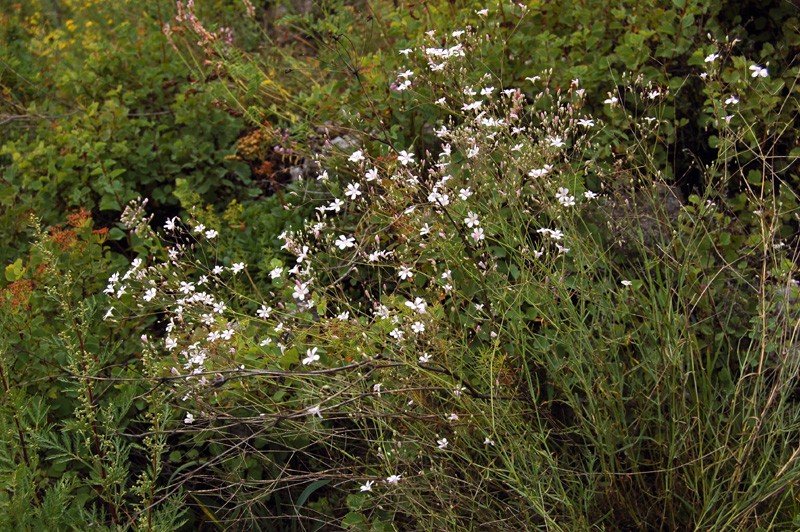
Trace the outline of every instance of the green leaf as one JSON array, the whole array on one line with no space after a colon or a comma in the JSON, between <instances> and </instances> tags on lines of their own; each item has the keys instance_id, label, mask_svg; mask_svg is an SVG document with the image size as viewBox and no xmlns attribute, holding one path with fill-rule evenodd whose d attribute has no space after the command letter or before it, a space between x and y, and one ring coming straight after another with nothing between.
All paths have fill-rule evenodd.
<instances>
[{"instance_id":1,"label":"green leaf","mask_svg":"<svg viewBox=\"0 0 800 532\"><path fill-rule=\"evenodd\" d=\"M9 282L13 282L19 280L22 276L24 269L22 265L22 259L18 258L15 262L5 267L5 274L6 278Z\"/></svg>"},{"instance_id":2,"label":"green leaf","mask_svg":"<svg viewBox=\"0 0 800 532\"><path fill-rule=\"evenodd\" d=\"M315 491L331 482L331 479L322 480L316 481L309 485L302 493L298 499L294 509L297 513L307 500Z\"/></svg>"},{"instance_id":3,"label":"green leaf","mask_svg":"<svg viewBox=\"0 0 800 532\"><path fill-rule=\"evenodd\" d=\"M108 233L108 239L111 240L120 240L125 238L126 236L124 232L120 229L115 227L111 229Z\"/></svg>"}]
</instances>

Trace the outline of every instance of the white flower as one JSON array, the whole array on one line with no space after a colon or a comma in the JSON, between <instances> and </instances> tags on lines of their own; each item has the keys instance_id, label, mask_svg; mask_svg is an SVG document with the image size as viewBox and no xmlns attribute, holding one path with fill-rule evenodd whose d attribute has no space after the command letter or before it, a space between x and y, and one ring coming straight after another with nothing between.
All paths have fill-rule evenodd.
<instances>
[{"instance_id":1,"label":"white flower","mask_svg":"<svg viewBox=\"0 0 800 532\"><path fill-rule=\"evenodd\" d=\"M407 56L407 55L413 51L412 49L402 49L404 50L400 50L399 53Z\"/></svg>"},{"instance_id":2,"label":"white flower","mask_svg":"<svg viewBox=\"0 0 800 532\"><path fill-rule=\"evenodd\" d=\"M151 288L147 290L143 296L143 300L148 302L152 300L156 295L156 290L155 288Z\"/></svg>"},{"instance_id":3,"label":"white flower","mask_svg":"<svg viewBox=\"0 0 800 532\"><path fill-rule=\"evenodd\" d=\"M367 181L370 182L375 180L378 176L378 171L376 168L372 168L368 171L367 171L365 176Z\"/></svg>"},{"instance_id":4,"label":"white flower","mask_svg":"<svg viewBox=\"0 0 800 532\"><path fill-rule=\"evenodd\" d=\"M725 103L726 105L735 104L739 103L739 99L734 96L731 96L725 100Z\"/></svg>"},{"instance_id":5,"label":"white flower","mask_svg":"<svg viewBox=\"0 0 800 532\"><path fill-rule=\"evenodd\" d=\"M171 337L167 337L165 341L165 346L168 351L170 351L176 347L177 347L177 341Z\"/></svg>"},{"instance_id":6,"label":"white flower","mask_svg":"<svg viewBox=\"0 0 800 532\"><path fill-rule=\"evenodd\" d=\"M628 287L632 285L632 281L626 280L621 281L621 283L622 285Z\"/></svg>"},{"instance_id":7,"label":"white flower","mask_svg":"<svg viewBox=\"0 0 800 532\"><path fill-rule=\"evenodd\" d=\"M748 68L753 71L751 75L754 78L761 76L759 77L767 77L768 75L768 70L765 68L758 65L752 65Z\"/></svg>"},{"instance_id":8,"label":"white flower","mask_svg":"<svg viewBox=\"0 0 800 532\"><path fill-rule=\"evenodd\" d=\"M534 177L541 177L549 173L552 168L552 166L550 165L546 165L542 168L538 169L532 169L528 174L529 176Z\"/></svg>"},{"instance_id":9,"label":"white flower","mask_svg":"<svg viewBox=\"0 0 800 532\"><path fill-rule=\"evenodd\" d=\"M476 146L468 150L467 157L470 158L474 158L478 155L479 151L479 147Z\"/></svg>"},{"instance_id":10,"label":"white flower","mask_svg":"<svg viewBox=\"0 0 800 532\"><path fill-rule=\"evenodd\" d=\"M108 309L103 318L103 321L107 320L110 316L111 317L114 310L114 308L112 307Z\"/></svg>"},{"instance_id":11,"label":"white flower","mask_svg":"<svg viewBox=\"0 0 800 532\"><path fill-rule=\"evenodd\" d=\"M431 360L431 355L430 355L427 353L423 353L418 359L420 363L429 363Z\"/></svg>"},{"instance_id":12,"label":"white flower","mask_svg":"<svg viewBox=\"0 0 800 532\"><path fill-rule=\"evenodd\" d=\"M604 102L602 103L607 104L613 106L617 104L618 100L616 97L609 97L608 99L604 100Z\"/></svg>"},{"instance_id":13,"label":"white flower","mask_svg":"<svg viewBox=\"0 0 800 532\"><path fill-rule=\"evenodd\" d=\"M398 158L399 162L404 166L414 162L413 157L414 157L414 153L408 153L407 151L403 150L399 153Z\"/></svg>"},{"instance_id":14,"label":"white flower","mask_svg":"<svg viewBox=\"0 0 800 532\"><path fill-rule=\"evenodd\" d=\"M394 328L389 334L398 341L402 340L404 336L404 332L400 329L398 328Z\"/></svg>"},{"instance_id":15,"label":"white flower","mask_svg":"<svg viewBox=\"0 0 800 532\"><path fill-rule=\"evenodd\" d=\"M280 277L283 271L283 268L279 267L277 267L270 271L270 275L272 279L275 279Z\"/></svg>"},{"instance_id":16,"label":"white flower","mask_svg":"<svg viewBox=\"0 0 800 532\"><path fill-rule=\"evenodd\" d=\"M272 308L262 304L261 309L257 310L257 314L259 318L265 319L269 318Z\"/></svg>"},{"instance_id":17,"label":"white flower","mask_svg":"<svg viewBox=\"0 0 800 532\"><path fill-rule=\"evenodd\" d=\"M417 321L412 326L412 330L413 332L418 334L422 332L424 332L425 328L424 323Z\"/></svg>"},{"instance_id":18,"label":"white flower","mask_svg":"<svg viewBox=\"0 0 800 532\"><path fill-rule=\"evenodd\" d=\"M185 416L184 423L187 424L192 424L194 421L194 417L192 413L187 413L186 418Z\"/></svg>"},{"instance_id":19,"label":"white flower","mask_svg":"<svg viewBox=\"0 0 800 532\"><path fill-rule=\"evenodd\" d=\"M170 218L172 219L167 219L167 220L164 225L164 228L169 231L173 231L175 228L175 220L178 218Z\"/></svg>"},{"instance_id":20,"label":"white flower","mask_svg":"<svg viewBox=\"0 0 800 532\"><path fill-rule=\"evenodd\" d=\"M420 236L424 236L430 233L431 229L428 223L425 223L424 227L421 228L419 232Z\"/></svg>"},{"instance_id":21,"label":"white flower","mask_svg":"<svg viewBox=\"0 0 800 532\"><path fill-rule=\"evenodd\" d=\"M476 14L480 16L486 16L488 13L488 9L484 9L476 11Z\"/></svg>"},{"instance_id":22,"label":"white flower","mask_svg":"<svg viewBox=\"0 0 800 532\"><path fill-rule=\"evenodd\" d=\"M592 191L586 191L585 190L584 195L587 200L595 199L597 196L597 194Z\"/></svg>"},{"instance_id":23,"label":"white flower","mask_svg":"<svg viewBox=\"0 0 800 532\"><path fill-rule=\"evenodd\" d=\"M314 347L313 349L307 349L306 357L302 361L302 365L307 365L317 361L320 359L320 355L316 354L318 348Z\"/></svg>"},{"instance_id":24,"label":"white flower","mask_svg":"<svg viewBox=\"0 0 800 532\"><path fill-rule=\"evenodd\" d=\"M388 477L387 476L386 482L390 484L397 484L401 479L402 475L392 475Z\"/></svg>"},{"instance_id":25,"label":"white flower","mask_svg":"<svg viewBox=\"0 0 800 532\"><path fill-rule=\"evenodd\" d=\"M495 88L490 86L491 87L486 87L481 90L480 94L484 96L488 96L492 94L494 92Z\"/></svg>"},{"instance_id":26,"label":"white flower","mask_svg":"<svg viewBox=\"0 0 800 532\"><path fill-rule=\"evenodd\" d=\"M216 313L220 314L224 313L224 312L226 308L226 304L223 302L218 302L220 303L215 303L213 308Z\"/></svg>"},{"instance_id":27,"label":"white flower","mask_svg":"<svg viewBox=\"0 0 800 532\"><path fill-rule=\"evenodd\" d=\"M223 273L224 270L222 266L218 265L213 268L212 273L214 275L218 275L222 273Z\"/></svg>"},{"instance_id":28,"label":"white flower","mask_svg":"<svg viewBox=\"0 0 800 532\"><path fill-rule=\"evenodd\" d=\"M199 224L193 229L198 233L202 233L206 229L204 225L203 224Z\"/></svg>"},{"instance_id":29,"label":"white flower","mask_svg":"<svg viewBox=\"0 0 800 532\"><path fill-rule=\"evenodd\" d=\"M298 281L295 286L293 294L292 293L293 298L298 299L301 301L305 301L305 296L309 293L309 289L307 287L308 283L302 283L302 284Z\"/></svg>"},{"instance_id":30,"label":"white flower","mask_svg":"<svg viewBox=\"0 0 800 532\"><path fill-rule=\"evenodd\" d=\"M470 104L466 104L462 106L462 110L467 111L480 109L482 105L482 100L476 100L476 101Z\"/></svg>"},{"instance_id":31,"label":"white flower","mask_svg":"<svg viewBox=\"0 0 800 532\"><path fill-rule=\"evenodd\" d=\"M296 260L298 264L302 263L307 257L308 256L309 248L308 246L304 245Z\"/></svg>"},{"instance_id":32,"label":"white flower","mask_svg":"<svg viewBox=\"0 0 800 532\"><path fill-rule=\"evenodd\" d=\"M351 162L357 162L361 161L365 159L361 150L357 150L349 156L348 160Z\"/></svg>"},{"instance_id":33,"label":"white flower","mask_svg":"<svg viewBox=\"0 0 800 532\"><path fill-rule=\"evenodd\" d=\"M439 440L437 440L438 447L440 450L444 450L448 445L449 442L448 442L447 438L443 438Z\"/></svg>"},{"instance_id":34,"label":"white flower","mask_svg":"<svg viewBox=\"0 0 800 532\"><path fill-rule=\"evenodd\" d=\"M336 317L341 321L344 321L348 319L349 317L349 311L346 311L341 313Z\"/></svg>"},{"instance_id":35,"label":"white flower","mask_svg":"<svg viewBox=\"0 0 800 532\"><path fill-rule=\"evenodd\" d=\"M326 207L327 210L330 210L338 213L343 205L344 205L344 203L341 199L337 198Z\"/></svg>"},{"instance_id":36,"label":"white flower","mask_svg":"<svg viewBox=\"0 0 800 532\"><path fill-rule=\"evenodd\" d=\"M328 174L326 170L324 170L323 173L319 174L317 178L317 180L325 182L327 182L329 178Z\"/></svg>"},{"instance_id":37,"label":"white flower","mask_svg":"<svg viewBox=\"0 0 800 532\"><path fill-rule=\"evenodd\" d=\"M183 293L188 295L189 293L194 291L195 287L193 283L188 283L181 281L179 290Z\"/></svg>"},{"instance_id":38,"label":"white flower","mask_svg":"<svg viewBox=\"0 0 800 532\"><path fill-rule=\"evenodd\" d=\"M451 421L457 421L459 420L459 416L455 413L451 413L448 417L448 420Z\"/></svg>"},{"instance_id":39,"label":"white flower","mask_svg":"<svg viewBox=\"0 0 800 532\"><path fill-rule=\"evenodd\" d=\"M207 230L205 234L208 239L212 239L219 235L217 231L212 229L213 230Z\"/></svg>"},{"instance_id":40,"label":"white flower","mask_svg":"<svg viewBox=\"0 0 800 532\"><path fill-rule=\"evenodd\" d=\"M413 273L410 268L404 265L401 265L399 270L398 275L402 280L411 279L409 278L413 277Z\"/></svg>"},{"instance_id":41,"label":"white flower","mask_svg":"<svg viewBox=\"0 0 800 532\"><path fill-rule=\"evenodd\" d=\"M479 241L483 240L485 237L483 228L477 227L473 232L471 235L474 240Z\"/></svg>"},{"instance_id":42,"label":"white flower","mask_svg":"<svg viewBox=\"0 0 800 532\"><path fill-rule=\"evenodd\" d=\"M719 54L715 53L709 54L711 55L706 56L704 60L706 63L713 62L719 57Z\"/></svg>"},{"instance_id":43,"label":"white flower","mask_svg":"<svg viewBox=\"0 0 800 532\"><path fill-rule=\"evenodd\" d=\"M595 124L593 120L589 119L578 119L578 124L585 127L593 127Z\"/></svg>"},{"instance_id":44,"label":"white flower","mask_svg":"<svg viewBox=\"0 0 800 532\"><path fill-rule=\"evenodd\" d=\"M320 410L320 406L319 405L307 409L307 411L306 411L308 415L315 415L321 418L323 417Z\"/></svg>"},{"instance_id":45,"label":"white flower","mask_svg":"<svg viewBox=\"0 0 800 532\"><path fill-rule=\"evenodd\" d=\"M418 297L413 301L405 301L405 305L413 310L417 310L419 314L426 314L427 303L422 298Z\"/></svg>"},{"instance_id":46,"label":"white flower","mask_svg":"<svg viewBox=\"0 0 800 532\"><path fill-rule=\"evenodd\" d=\"M226 340L230 340L233 336L234 334L234 330L232 329L226 329L221 332L221 336Z\"/></svg>"},{"instance_id":47,"label":"white flower","mask_svg":"<svg viewBox=\"0 0 800 532\"><path fill-rule=\"evenodd\" d=\"M352 237L347 237L344 235L340 235L338 239L335 241L335 245L341 250L355 246L355 239Z\"/></svg>"},{"instance_id":48,"label":"white flower","mask_svg":"<svg viewBox=\"0 0 800 532\"><path fill-rule=\"evenodd\" d=\"M471 228L480 224L477 214L476 214L472 212L468 212L468 217L464 219L464 222L467 226Z\"/></svg>"},{"instance_id":49,"label":"white flower","mask_svg":"<svg viewBox=\"0 0 800 532\"><path fill-rule=\"evenodd\" d=\"M374 481L366 481L365 485L360 486L360 491L363 492L369 492L372 490L372 486L374 483Z\"/></svg>"},{"instance_id":50,"label":"white flower","mask_svg":"<svg viewBox=\"0 0 800 532\"><path fill-rule=\"evenodd\" d=\"M563 141L560 136L555 136L557 137L549 138L548 141L550 146L557 147L559 148L565 145Z\"/></svg>"},{"instance_id":51,"label":"white flower","mask_svg":"<svg viewBox=\"0 0 800 532\"><path fill-rule=\"evenodd\" d=\"M345 195L349 198L354 201L357 197L361 195L361 193L359 190L360 184L356 183L352 183L347 186L347 190L345 191Z\"/></svg>"},{"instance_id":52,"label":"white flower","mask_svg":"<svg viewBox=\"0 0 800 532\"><path fill-rule=\"evenodd\" d=\"M487 436L484 441L484 445L489 445L494 446L495 444L495 442L489 438Z\"/></svg>"}]
</instances>

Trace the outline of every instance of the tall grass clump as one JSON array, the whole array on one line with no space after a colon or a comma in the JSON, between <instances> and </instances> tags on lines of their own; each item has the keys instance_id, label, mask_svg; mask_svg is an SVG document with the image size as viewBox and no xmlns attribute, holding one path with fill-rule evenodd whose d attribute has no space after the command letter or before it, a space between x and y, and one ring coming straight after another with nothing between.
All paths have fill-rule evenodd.
<instances>
[{"instance_id":1,"label":"tall grass clump","mask_svg":"<svg viewBox=\"0 0 800 532\"><path fill-rule=\"evenodd\" d=\"M281 234L283 253L272 258L269 287L260 286L249 277L247 264L216 255L217 232L194 220L168 220L160 234L153 233L138 276L111 282L108 291L129 293L135 306L114 305L115 312L158 313L161 325L151 342L163 351L162 374L170 376L168 396L195 444L179 443L178 456L203 446L207 459L184 463L172 476L200 509L223 527L270 528L294 519L313 529L394 530L588 530L789 529L798 516L797 309L796 260L793 235L798 200L792 184L770 170L775 161L748 143L748 133L761 127L731 113L731 90L753 104L772 95L768 69L743 58L698 49L695 76L706 84L708 124L723 148L704 171L704 185L686 194L668 182L653 156L667 88L631 76L624 88L630 107L608 94L604 105L630 123L637 136L611 164L600 164L604 121L583 111L589 95L578 78L556 88L550 69L528 77L525 87L505 87L495 72L482 66L481 49L493 37L467 27L446 32L429 32L400 52L403 64L392 90L409 93L409 104L437 105L444 115L426 152L366 130L352 150L318 157L319 172L292 185L287 192L311 202L317 212L304 226ZM720 65L740 72L736 86L719 83ZM525 17L525 7L508 4L505 16ZM493 14L483 8L472 15L477 23Z\"/></svg>"}]
</instances>

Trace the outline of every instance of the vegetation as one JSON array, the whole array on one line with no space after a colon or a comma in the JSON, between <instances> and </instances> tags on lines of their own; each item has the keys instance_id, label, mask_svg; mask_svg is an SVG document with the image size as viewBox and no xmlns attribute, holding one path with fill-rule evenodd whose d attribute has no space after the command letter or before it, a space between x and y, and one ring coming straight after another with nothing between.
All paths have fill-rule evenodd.
<instances>
[{"instance_id":1,"label":"vegetation","mask_svg":"<svg viewBox=\"0 0 800 532\"><path fill-rule=\"evenodd\" d=\"M0 254L5 268L0 283L0 530L643 530L793 530L800 525L800 415L798 411L798 145L796 128L800 43L797 4L677 0L653 3L557 2L299 2L270 5L228 0L61 1L1 5L0 120L4 125L0 155Z\"/></svg>"}]
</instances>

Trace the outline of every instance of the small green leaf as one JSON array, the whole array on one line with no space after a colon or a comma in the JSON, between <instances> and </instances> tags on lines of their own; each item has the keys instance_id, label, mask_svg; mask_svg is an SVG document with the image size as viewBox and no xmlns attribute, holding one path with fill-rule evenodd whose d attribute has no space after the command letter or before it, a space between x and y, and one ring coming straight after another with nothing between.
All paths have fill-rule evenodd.
<instances>
[{"instance_id":1,"label":"small green leaf","mask_svg":"<svg viewBox=\"0 0 800 532\"><path fill-rule=\"evenodd\" d=\"M5 267L5 273L6 279L10 282L14 282L18 280L22 277L24 270L22 263L22 259L18 258L15 262Z\"/></svg>"}]
</instances>

